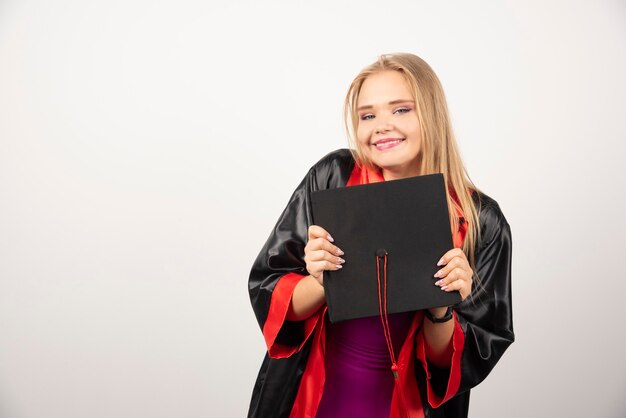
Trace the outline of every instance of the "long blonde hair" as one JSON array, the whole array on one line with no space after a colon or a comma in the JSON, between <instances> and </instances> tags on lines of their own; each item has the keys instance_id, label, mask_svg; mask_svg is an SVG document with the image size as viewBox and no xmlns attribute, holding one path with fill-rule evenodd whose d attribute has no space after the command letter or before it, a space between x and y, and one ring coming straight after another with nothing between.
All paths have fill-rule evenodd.
<instances>
[{"instance_id":1,"label":"long blonde hair","mask_svg":"<svg viewBox=\"0 0 626 418\"><path fill-rule=\"evenodd\" d=\"M416 55L405 53L383 54L372 64L366 67L355 77L348 90L344 105L344 122L351 148L357 164L362 165L375 166L363 154L356 137L359 119L356 107L363 82L370 76L383 71L396 71L403 75L413 93L417 114L420 124L422 142L420 154L420 175L442 173L446 184L451 231L459 231L459 221L457 211L461 213L466 223L467 232L462 248L468 258L471 267L475 270L474 259L475 247L480 228L477 209L472 200L472 191L479 192L471 181L463 165L452 128L444 92L438 77L427 63Z\"/></svg>"}]
</instances>

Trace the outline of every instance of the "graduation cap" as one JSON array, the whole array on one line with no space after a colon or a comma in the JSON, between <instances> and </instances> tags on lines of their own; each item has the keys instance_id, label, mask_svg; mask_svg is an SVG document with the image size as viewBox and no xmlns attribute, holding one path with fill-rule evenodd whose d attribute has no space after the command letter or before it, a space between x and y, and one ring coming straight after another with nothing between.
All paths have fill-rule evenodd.
<instances>
[{"instance_id":1,"label":"graduation cap","mask_svg":"<svg viewBox=\"0 0 626 418\"><path fill-rule=\"evenodd\" d=\"M438 280L432 276L441 268L436 265L441 256L453 247L443 174L433 174L397 180L312 192L313 223L324 228L333 236L335 244L344 251L346 261L341 270L324 272L324 283L329 315L331 322L364 317L419 310L433 307L453 305L461 301L460 293L456 292L445 292L433 284Z\"/></svg>"}]
</instances>

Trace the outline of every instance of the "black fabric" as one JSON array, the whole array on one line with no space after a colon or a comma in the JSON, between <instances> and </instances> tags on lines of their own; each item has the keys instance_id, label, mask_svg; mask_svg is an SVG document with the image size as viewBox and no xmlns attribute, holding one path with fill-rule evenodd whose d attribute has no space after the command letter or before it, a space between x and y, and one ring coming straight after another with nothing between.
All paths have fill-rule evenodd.
<instances>
[{"instance_id":1,"label":"black fabric","mask_svg":"<svg viewBox=\"0 0 626 418\"><path fill-rule=\"evenodd\" d=\"M278 418L288 418L292 408L306 364L306 360L310 350L311 340L299 352L288 358L282 359L270 359L266 352L258 377L255 384L248 414L249 417Z\"/></svg>"},{"instance_id":2,"label":"black fabric","mask_svg":"<svg viewBox=\"0 0 626 418\"><path fill-rule=\"evenodd\" d=\"M461 362L462 375L460 388L457 395L439 408L433 409L427 403L425 393L425 377L422 367L416 367L416 374L422 397L425 415L429 418L467 418L470 389L483 380L495 365L506 349L514 340L511 298L511 236L509 226L497 203L483 193L474 193L475 203L479 210L481 232L476 249L476 272L481 282L474 289L471 297L455 306L458 320L465 334L465 345ZM344 187L355 164L349 150L339 150L329 154L312 167L295 191L254 263L249 278L249 291L253 309L262 330L267 318L272 292L279 278L289 272L307 274L303 259L308 227L311 223L311 191ZM306 344L303 350L286 359L273 359L265 358L254 387L248 417L263 418L288 417L307 361L310 345ZM293 323L287 332L286 339L295 340L302 334L302 324ZM448 372L432 369L433 379L444 379Z\"/></svg>"},{"instance_id":3,"label":"black fabric","mask_svg":"<svg viewBox=\"0 0 626 418\"><path fill-rule=\"evenodd\" d=\"M454 305L462 300L458 292L444 292L434 284L438 279L433 276L440 268L435 263L453 247L443 174L433 174L404 179L312 192L313 223L322 226L333 235L335 244L345 252L347 261L340 270L324 272L324 284L329 316L332 322L379 315L379 280L383 282L385 271L382 265L386 254L387 298L387 309L389 313L409 312L434 307ZM377 256L381 267L377 267Z\"/></svg>"}]
</instances>

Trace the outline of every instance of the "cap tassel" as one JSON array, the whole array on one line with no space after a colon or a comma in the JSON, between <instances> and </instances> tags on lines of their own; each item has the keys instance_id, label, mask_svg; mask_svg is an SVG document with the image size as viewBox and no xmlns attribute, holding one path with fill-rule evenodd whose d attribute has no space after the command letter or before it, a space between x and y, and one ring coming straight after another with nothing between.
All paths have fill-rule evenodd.
<instances>
[{"instance_id":1,"label":"cap tassel","mask_svg":"<svg viewBox=\"0 0 626 418\"><path fill-rule=\"evenodd\" d=\"M398 369L392 342L390 329L388 321L387 300L387 260L388 254L385 249L379 249L376 254L378 290L379 310L382 325L385 338L391 361L391 370L396 380L398 379ZM380 265L380 260L383 259L383 279L381 284Z\"/></svg>"},{"instance_id":2,"label":"cap tassel","mask_svg":"<svg viewBox=\"0 0 626 418\"><path fill-rule=\"evenodd\" d=\"M394 377L394 382L397 386L399 380L399 376L397 362L395 356L388 319L387 302L387 262L388 254L385 249L379 249L376 253L377 279L378 285L378 291L379 311L384 334L391 361L391 371ZM407 415L402 390L401 389L397 391L399 408L400 417L407 417ZM380 264L380 260L383 259L383 278L381 283Z\"/></svg>"}]
</instances>

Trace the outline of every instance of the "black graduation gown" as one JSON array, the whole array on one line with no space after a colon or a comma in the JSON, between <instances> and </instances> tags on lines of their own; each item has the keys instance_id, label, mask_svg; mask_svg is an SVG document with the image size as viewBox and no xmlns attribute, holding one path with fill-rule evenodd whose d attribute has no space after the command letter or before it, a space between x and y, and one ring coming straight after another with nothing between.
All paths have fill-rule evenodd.
<instances>
[{"instance_id":1,"label":"black graduation gown","mask_svg":"<svg viewBox=\"0 0 626 418\"><path fill-rule=\"evenodd\" d=\"M479 210L481 234L476 245L475 268L481 283L473 289L472 296L454 307L460 325L465 335L465 343L461 361L461 384L456 396L437 408L432 408L426 401L423 406L427 418L464 418L468 415L470 389L482 381L489 373L514 339L511 298L511 235L509 226L496 201L481 193L474 193L474 200ZM249 292L253 309L262 330L266 322L273 290L280 277L288 273L308 274L303 257L308 228L311 223L311 191L342 187L346 185L355 163L349 150L343 149L329 153L311 168L293 194L253 265L249 279ZM310 338L302 349L288 358L276 359L265 356L254 387L248 415L255 418L288 418L307 362L311 342ZM276 340L287 345L298 345L303 338L303 324L296 322L285 322ZM431 367L431 383L445 393L448 372ZM422 367L415 367L418 383L426 379ZM420 392L426 384L419 384Z\"/></svg>"}]
</instances>

